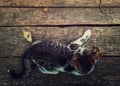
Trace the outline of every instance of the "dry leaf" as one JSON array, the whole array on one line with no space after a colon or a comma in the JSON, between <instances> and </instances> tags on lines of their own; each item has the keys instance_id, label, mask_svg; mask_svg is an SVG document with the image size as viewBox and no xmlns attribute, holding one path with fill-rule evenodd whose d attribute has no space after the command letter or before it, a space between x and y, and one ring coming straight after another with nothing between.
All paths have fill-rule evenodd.
<instances>
[{"instance_id":1,"label":"dry leaf","mask_svg":"<svg viewBox=\"0 0 120 86\"><path fill-rule=\"evenodd\" d=\"M29 30L29 32L27 31L23 31L23 35L25 39L29 42L32 42L32 34Z\"/></svg>"},{"instance_id":2,"label":"dry leaf","mask_svg":"<svg viewBox=\"0 0 120 86\"><path fill-rule=\"evenodd\" d=\"M43 12L48 12L48 8L43 8Z\"/></svg>"}]
</instances>

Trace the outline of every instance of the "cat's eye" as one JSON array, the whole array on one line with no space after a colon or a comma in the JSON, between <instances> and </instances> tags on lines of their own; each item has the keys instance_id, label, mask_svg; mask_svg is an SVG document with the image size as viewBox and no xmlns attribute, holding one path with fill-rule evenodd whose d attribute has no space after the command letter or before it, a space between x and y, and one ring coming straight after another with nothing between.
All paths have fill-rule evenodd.
<instances>
[{"instance_id":1,"label":"cat's eye","mask_svg":"<svg viewBox=\"0 0 120 86\"><path fill-rule=\"evenodd\" d=\"M76 44L71 44L70 47L72 50L78 50L76 49L80 46Z\"/></svg>"},{"instance_id":2,"label":"cat's eye","mask_svg":"<svg viewBox=\"0 0 120 86\"><path fill-rule=\"evenodd\" d=\"M92 54L96 54L96 52L92 52Z\"/></svg>"}]
</instances>

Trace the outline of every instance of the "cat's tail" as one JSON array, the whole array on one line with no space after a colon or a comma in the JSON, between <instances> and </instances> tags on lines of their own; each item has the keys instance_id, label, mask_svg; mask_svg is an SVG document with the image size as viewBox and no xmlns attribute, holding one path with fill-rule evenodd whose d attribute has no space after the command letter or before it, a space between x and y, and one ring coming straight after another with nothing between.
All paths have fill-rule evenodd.
<instances>
[{"instance_id":1,"label":"cat's tail","mask_svg":"<svg viewBox=\"0 0 120 86\"><path fill-rule=\"evenodd\" d=\"M27 76L28 76L31 71L31 69L29 57L29 53L27 52L25 52L22 57L22 62L21 60L22 64L22 69L20 73L17 73L13 68L12 70L10 69L9 68L8 72L13 79L23 78Z\"/></svg>"},{"instance_id":2,"label":"cat's tail","mask_svg":"<svg viewBox=\"0 0 120 86\"><path fill-rule=\"evenodd\" d=\"M15 70L8 70L8 71L10 75L13 79L23 78L23 76L25 73L26 72L22 70L22 72L20 73L16 73Z\"/></svg>"}]
</instances>

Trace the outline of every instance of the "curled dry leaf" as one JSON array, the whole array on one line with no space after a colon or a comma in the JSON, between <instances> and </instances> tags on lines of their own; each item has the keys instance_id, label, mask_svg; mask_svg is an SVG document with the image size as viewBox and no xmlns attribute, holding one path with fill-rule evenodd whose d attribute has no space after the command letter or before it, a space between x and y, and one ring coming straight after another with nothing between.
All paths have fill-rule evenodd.
<instances>
[{"instance_id":1,"label":"curled dry leaf","mask_svg":"<svg viewBox=\"0 0 120 86\"><path fill-rule=\"evenodd\" d=\"M31 31L23 31L23 35L25 39L29 42L32 42L32 35Z\"/></svg>"},{"instance_id":2,"label":"curled dry leaf","mask_svg":"<svg viewBox=\"0 0 120 86\"><path fill-rule=\"evenodd\" d=\"M43 8L43 12L48 12L48 8Z\"/></svg>"}]
</instances>

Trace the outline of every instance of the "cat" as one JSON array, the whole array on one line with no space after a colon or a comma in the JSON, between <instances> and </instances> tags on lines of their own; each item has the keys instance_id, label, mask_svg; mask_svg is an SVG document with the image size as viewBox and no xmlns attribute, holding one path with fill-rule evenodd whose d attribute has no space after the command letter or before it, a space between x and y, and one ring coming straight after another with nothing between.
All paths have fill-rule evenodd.
<instances>
[{"instance_id":1,"label":"cat","mask_svg":"<svg viewBox=\"0 0 120 86\"><path fill-rule=\"evenodd\" d=\"M8 70L9 73L11 77L15 79L19 78L23 78L29 76L33 66L31 65L35 65L41 73L50 74L58 74L60 72L66 72L73 75L84 75L88 74L92 72L94 68L94 64L99 57L101 57L101 52L99 48L94 46L91 50L84 48L83 44L90 38L91 34L91 30L86 30L83 35L79 38L72 42L67 45L62 44L54 40L40 40L33 42L28 50L26 50L22 57L22 71L20 73L16 73L15 70Z\"/></svg>"}]
</instances>

